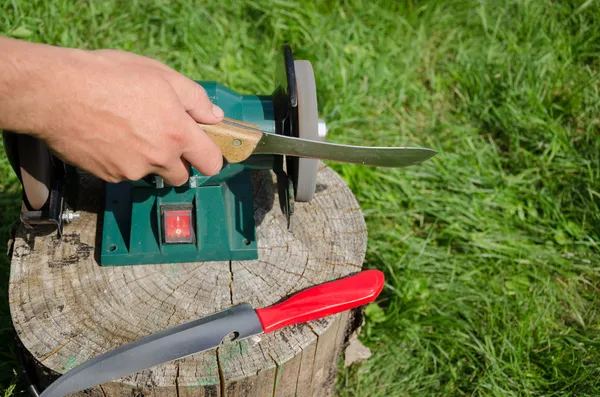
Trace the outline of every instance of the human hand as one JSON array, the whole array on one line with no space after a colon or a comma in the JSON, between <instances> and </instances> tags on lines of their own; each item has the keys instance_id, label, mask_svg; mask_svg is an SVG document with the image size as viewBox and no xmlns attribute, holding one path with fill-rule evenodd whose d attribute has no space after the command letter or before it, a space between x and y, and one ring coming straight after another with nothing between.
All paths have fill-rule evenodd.
<instances>
[{"instance_id":1,"label":"human hand","mask_svg":"<svg viewBox=\"0 0 600 397\"><path fill-rule=\"evenodd\" d=\"M188 162L205 175L215 175L222 167L221 151L196 123L214 124L223 119L223 111L212 104L201 86L157 61L130 53L112 50L86 51L54 47L29 43L18 44L31 46L29 50L16 58L21 62L13 62L12 74L17 77L22 71L31 79L11 88L8 98L3 97L0 77L0 113L13 115L0 118L0 127L31 134L45 141L54 153L61 159L109 182L140 179L149 174L158 174L171 186L181 186L189 177Z\"/></svg>"}]
</instances>

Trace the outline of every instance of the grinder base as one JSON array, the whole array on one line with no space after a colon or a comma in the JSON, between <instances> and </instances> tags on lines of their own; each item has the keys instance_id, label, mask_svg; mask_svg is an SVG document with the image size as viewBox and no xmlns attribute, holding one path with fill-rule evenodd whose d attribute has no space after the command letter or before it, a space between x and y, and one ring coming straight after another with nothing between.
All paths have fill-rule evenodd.
<instances>
[{"instance_id":1,"label":"grinder base","mask_svg":"<svg viewBox=\"0 0 600 397\"><path fill-rule=\"evenodd\" d=\"M101 264L111 266L150 263L169 263L211 261L246 260L258 258L256 243L254 212L252 197L251 172L245 171L218 185L195 188L159 189L149 187L145 188L133 188L131 183L108 184L106 188L106 203L102 237ZM168 213L180 219L169 232ZM174 242L169 243L169 233L174 236Z\"/></svg>"}]
</instances>

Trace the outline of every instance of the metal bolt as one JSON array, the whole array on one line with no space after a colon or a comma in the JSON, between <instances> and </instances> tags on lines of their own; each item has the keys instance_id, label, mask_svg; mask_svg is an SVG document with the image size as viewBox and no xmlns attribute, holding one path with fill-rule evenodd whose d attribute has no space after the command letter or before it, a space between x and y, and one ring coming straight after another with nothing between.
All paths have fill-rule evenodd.
<instances>
[{"instance_id":1,"label":"metal bolt","mask_svg":"<svg viewBox=\"0 0 600 397\"><path fill-rule=\"evenodd\" d=\"M242 143L243 142L239 139L235 139L235 141L234 139L232 143L234 147L235 145L236 147L241 145Z\"/></svg>"},{"instance_id":2,"label":"metal bolt","mask_svg":"<svg viewBox=\"0 0 600 397\"><path fill-rule=\"evenodd\" d=\"M69 223L76 220L80 219L80 214L76 212L74 212L70 210L64 210L62 214L62 219L64 223Z\"/></svg>"},{"instance_id":3,"label":"metal bolt","mask_svg":"<svg viewBox=\"0 0 600 397\"><path fill-rule=\"evenodd\" d=\"M325 139L327 136L328 132L325 120L319 119L318 122L318 126L317 133L319 138L321 138L321 140L325 140Z\"/></svg>"}]
</instances>

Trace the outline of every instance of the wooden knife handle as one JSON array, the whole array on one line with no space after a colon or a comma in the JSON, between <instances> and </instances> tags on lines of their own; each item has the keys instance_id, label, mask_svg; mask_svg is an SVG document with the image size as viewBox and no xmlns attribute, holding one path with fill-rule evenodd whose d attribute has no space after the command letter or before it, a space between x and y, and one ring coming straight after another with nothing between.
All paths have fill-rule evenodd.
<instances>
[{"instance_id":1,"label":"wooden knife handle","mask_svg":"<svg viewBox=\"0 0 600 397\"><path fill-rule=\"evenodd\" d=\"M237 163L246 159L252 154L263 134L258 126L251 124L229 119L224 119L224 121L213 125L203 124L198 124L202 129L217 145L221 150L224 158L230 163Z\"/></svg>"}]
</instances>

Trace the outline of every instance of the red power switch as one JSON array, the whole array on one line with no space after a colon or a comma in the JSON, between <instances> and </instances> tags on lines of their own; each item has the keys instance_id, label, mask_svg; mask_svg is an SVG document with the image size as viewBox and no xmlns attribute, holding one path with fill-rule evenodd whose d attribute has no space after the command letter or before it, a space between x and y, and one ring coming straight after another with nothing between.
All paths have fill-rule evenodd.
<instances>
[{"instance_id":1,"label":"red power switch","mask_svg":"<svg viewBox=\"0 0 600 397\"><path fill-rule=\"evenodd\" d=\"M162 211L163 215L163 227L164 243L193 243L194 239L192 216L192 209L168 209L163 207Z\"/></svg>"}]
</instances>

